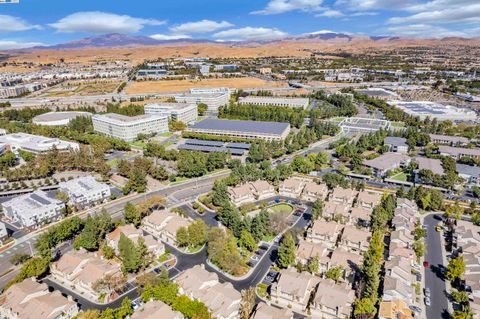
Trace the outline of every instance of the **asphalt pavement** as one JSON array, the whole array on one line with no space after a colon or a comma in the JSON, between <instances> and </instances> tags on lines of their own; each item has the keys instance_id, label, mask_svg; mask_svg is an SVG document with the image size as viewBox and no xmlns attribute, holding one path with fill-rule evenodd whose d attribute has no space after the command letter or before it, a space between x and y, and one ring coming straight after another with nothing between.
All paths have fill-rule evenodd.
<instances>
[{"instance_id":1,"label":"asphalt pavement","mask_svg":"<svg viewBox=\"0 0 480 319\"><path fill-rule=\"evenodd\" d=\"M425 260L429 263L430 267L425 270L425 286L430 289L431 297L430 296L431 305L426 307L426 313L427 319L446 319L450 318L448 311L448 302L445 279L439 274L438 267L444 264L444 258L443 254L445 250L442 246L442 241L441 239L442 233L435 231L435 226L439 225L440 221L434 218L434 214L424 217L424 226L426 226L426 231L427 235L426 240L426 251Z\"/></svg>"}]
</instances>

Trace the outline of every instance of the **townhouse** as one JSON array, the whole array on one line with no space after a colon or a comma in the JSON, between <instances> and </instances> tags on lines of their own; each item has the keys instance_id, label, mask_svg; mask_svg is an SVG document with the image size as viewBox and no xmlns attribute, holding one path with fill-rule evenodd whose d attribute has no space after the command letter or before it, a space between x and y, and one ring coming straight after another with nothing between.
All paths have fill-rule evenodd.
<instances>
[{"instance_id":1,"label":"townhouse","mask_svg":"<svg viewBox=\"0 0 480 319\"><path fill-rule=\"evenodd\" d=\"M336 283L332 280L328 279L322 279L319 283L313 298L312 304L310 308L313 318L332 319L345 319L350 318L350 316L355 298L355 292L347 283Z\"/></svg>"},{"instance_id":2,"label":"townhouse","mask_svg":"<svg viewBox=\"0 0 480 319\"><path fill-rule=\"evenodd\" d=\"M411 262L407 259L396 257L389 260L385 262L385 276L387 276L401 280L406 283L410 285L414 284L416 282L416 278L412 273L412 269Z\"/></svg>"},{"instance_id":3,"label":"townhouse","mask_svg":"<svg viewBox=\"0 0 480 319\"><path fill-rule=\"evenodd\" d=\"M165 252L165 248L164 244L157 240L150 234L144 236L142 230L136 228L131 224L119 226L114 230L106 235L106 241L107 245L114 249L115 252L118 256L119 252L118 244L122 235L123 235L134 242L135 244L138 243L139 239L142 238L145 245L150 253L157 257L161 255Z\"/></svg>"},{"instance_id":4,"label":"townhouse","mask_svg":"<svg viewBox=\"0 0 480 319\"><path fill-rule=\"evenodd\" d=\"M82 294L90 300L97 301L102 294L106 295L107 302L113 290L108 288L97 289L96 283L105 278L105 276L119 277L123 276L120 265L112 260L107 260L101 257L96 253L87 252L83 250L76 251L74 250L66 253L57 261L53 263L50 268L52 279L65 287L74 289Z\"/></svg>"},{"instance_id":5,"label":"townhouse","mask_svg":"<svg viewBox=\"0 0 480 319\"><path fill-rule=\"evenodd\" d=\"M338 222L345 223L346 223L349 218L349 206L345 205L346 204L330 201L325 203L322 212L322 217L327 220L334 220Z\"/></svg>"},{"instance_id":6,"label":"townhouse","mask_svg":"<svg viewBox=\"0 0 480 319\"><path fill-rule=\"evenodd\" d=\"M326 222L322 220L316 220L313 225L307 232L307 240L308 240L314 243L323 243L329 247L333 247L335 246L342 231L344 226L335 222Z\"/></svg>"},{"instance_id":7,"label":"townhouse","mask_svg":"<svg viewBox=\"0 0 480 319\"><path fill-rule=\"evenodd\" d=\"M4 292L0 299L0 318L5 319L32 319L36 318L49 319L68 319L76 317L78 313L78 306L69 295L66 299L58 290L51 292L46 284L36 282L35 278L28 278L21 282L14 284Z\"/></svg>"},{"instance_id":8,"label":"townhouse","mask_svg":"<svg viewBox=\"0 0 480 319\"><path fill-rule=\"evenodd\" d=\"M381 194L362 191L363 192L359 192L356 202L356 207L361 207L367 209L372 209L376 207L380 203L382 199L382 195Z\"/></svg>"},{"instance_id":9,"label":"townhouse","mask_svg":"<svg viewBox=\"0 0 480 319\"><path fill-rule=\"evenodd\" d=\"M330 195L329 200L329 201L343 204L348 206L352 206L355 200L358 193L358 192L352 189L345 189L340 187L335 187Z\"/></svg>"},{"instance_id":10,"label":"townhouse","mask_svg":"<svg viewBox=\"0 0 480 319\"><path fill-rule=\"evenodd\" d=\"M245 204L254 202L255 201L255 197L248 183L244 184L242 184L235 187L229 187L228 190L229 197L232 203L236 206L240 206Z\"/></svg>"},{"instance_id":11,"label":"townhouse","mask_svg":"<svg viewBox=\"0 0 480 319\"><path fill-rule=\"evenodd\" d=\"M320 271L325 272L336 267L340 267L342 270L342 275L341 279L349 284L353 284L355 279L356 275L360 273L360 268L362 264L363 258L362 256L356 253L350 252L343 248L339 247L334 250L330 255L329 258L325 258L320 261Z\"/></svg>"},{"instance_id":12,"label":"townhouse","mask_svg":"<svg viewBox=\"0 0 480 319\"><path fill-rule=\"evenodd\" d=\"M381 178L385 177L388 171L404 167L412 160L408 155L404 154L391 152L388 152L383 154L376 158L369 160L364 160L362 164L368 168L372 169L374 176Z\"/></svg>"},{"instance_id":13,"label":"townhouse","mask_svg":"<svg viewBox=\"0 0 480 319\"><path fill-rule=\"evenodd\" d=\"M251 315L251 319L293 319L293 313L290 309L286 308L280 308L269 305L263 302L258 303L256 306L252 316Z\"/></svg>"},{"instance_id":14,"label":"townhouse","mask_svg":"<svg viewBox=\"0 0 480 319\"><path fill-rule=\"evenodd\" d=\"M166 210L158 210L147 216L143 219L141 228L156 237L167 243L172 245L176 245L176 234L178 230L183 227L187 227L191 224L191 220L180 216L174 213L170 212Z\"/></svg>"},{"instance_id":15,"label":"townhouse","mask_svg":"<svg viewBox=\"0 0 480 319\"><path fill-rule=\"evenodd\" d=\"M130 319L154 319L158 318L165 319L184 319L184 316L179 312L171 310L173 309L161 301L151 301L147 303L142 307L133 313Z\"/></svg>"},{"instance_id":16,"label":"townhouse","mask_svg":"<svg viewBox=\"0 0 480 319\"><path fill-rule=\"evenodd\" d=\"M378 314L379 319L413 319L413 313L410 309L405 301L399 299L395 299L390 301L381 301Z\"/></svg>"},{"instance_id":17,"label":"townhouse","mask_svg":"<svg viewBox=\"0 0 480 319\"><path fill-rule=\"evenodd\" d=\"M307 182L303 190L301 198L308 201L314 202L318 199L324 200L327 198L328 194L328 187L324 184L320 184L313 182Z\"/></svg>"},{"instance_id":18,"label":"townhouse","mask_svg":"<svg viewBox=\"0 0 480 319\"><path fill-rule=\"evenodd\" d=\"M361 207L353 207L350 212L348 223L357 226L365 227L369 227L370 226L372 211L374 210L370 209Z\"/></svg>"},{"instance_id":19,"label":"townhouse","mask_svg":"<svg viewBox=\"0 0 480 319\"><path fill-rule=\"evenodd\" d=\"M384 283L383 297L383 301L390 301L399 299L404 301L409 304L415 304L415 288L409 285L400 279L388 276L385 276Z\"/></svg>"},{"instance_id":20,"label":"townhouse","mask_svg":"<svg viewBox=\"0 0 480 319\"><path fill-rule=\"evenodd\" d=\"M347 225L343 230L339 244L340 247L344 247L346 250L360 253L365 252L368 250L371 237L371 233L367 231L361 229L357 229L355 226Z\"/></svg>"},{"instance_id":21,"label":"townhouse","mask_svg":"<svg viewBox=\"0 0 480 319\"><path fill-rule=\"evenodd\" d=\"M266 181L262 180L256 180L258 181L250 182L250 185L251 189L257 200L261 200L269 198L275 196L275 188Z\"/></svg>"},{"instance_id":22,"label":"townhouse","mask_svg":"<svg viewBox=\"0 0 480 319\"><path fill-rule=\"evenodd\" d=\"M409 232L405 230L396 230L391 232L390 237L390 242L398 244L400 246L407 248L411 248L414 241L414 236Z\"/></svg>"},{"instance_id":23,"label":"townhouse","mask_svg":"<svg viewBox=\"0 0 480 319\"><path fill-rule=\"evenodd\" d=\"M272 284L271 289L271 302L282 307L288 307L294 311L301 312L305 311L309 303L311 296L320 280L319 278L306 272L299 273L293 268L280 270L278 281Z\"/></svg>"},{"instance_id":24,"label":"townhouse","mask_svg":"<svg viewBox=\"0 0 480 319\"><path fill-rule=\"evenodd\" d=\"M279 193L282 197L283 196L295 198L301 197L300 196L306 184L305 180L298 177L290 177L281 183L279 187Z\"/></svg>"},{"instance_id":25,"label":"townhouse","mask_svg":"<svg viewBox=\"0 0 480 319\"><path fill-rule=\"evenodd\" d=\"M239 313L241 301L241 293L234 289L231 283L220 283L218 276L216 273L209 272L204 269L204 264L201 265L197 265L183 272L175 280L179 287L179 292L186 295L191 298L203 302L215 318L224 319L235 319L239 318Z\"/></svg>"},{"instance_id":26,"label":"townhouse","mask_svg":"<svg viewBox=\"0 0 480 319\"><path fill-rule=\"evenodd\" d=\"M299 264L307 265L309 261L313 258L318 258L319 264L325 263L328 258L329 251L327 246L322 243L315 243L307 241L308 240L300 240L295 252L296 260Z\"/></svg>"}]
</instances>

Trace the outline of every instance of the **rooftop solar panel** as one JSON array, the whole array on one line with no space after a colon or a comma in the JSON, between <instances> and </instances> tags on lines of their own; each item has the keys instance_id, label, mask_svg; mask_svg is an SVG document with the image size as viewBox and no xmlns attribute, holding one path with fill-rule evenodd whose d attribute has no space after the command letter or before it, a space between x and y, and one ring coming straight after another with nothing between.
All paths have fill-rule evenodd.
<instances>
[{"instance_id":1,"label":"rooftop solar panel","mask_svg":"<svg viewBox=\"0 0 480 319\"><path fill-rule=\"evenodd\" d=\"M247 143L231 142L225 144L225 147L230 148L240 149L249 150L251 145L252 144Z\"/></svg>"},{"instance_id":2,"label":"rooftop solar panel","mask_svg":"<svg viewBox=\"0 0 480 319\"><path fill-rule=\"evenodd\" d=\"M51 202L46 199L38 195L39 194L32 193L31 195L30 193L30 198L38 202L39 202L44 205L49 205L50 203Z\"/></svg>"},{"instance_id":3,"label":"rooftop solar panel","mask_svg":"<svg viewBox=\"0 0 480 319\"><path fill-rule=\"evenodd\" d=\"M220 147L224 145L224 142L219 141L205 140L189 139L184 143L190 145L210 146L216 147Z\"/></svg>"},{"instance_id":4,"label":"rooftop solar panel","mask_svg":"<svg viewBox=\"0 0 480 319\"><path fill-rule=\"evenodd\" d=\"M240 156L244 154L245 150L240 149L236 149L221 147L204 146L200 145L194 145L185 144L177 146L180 151L181 150L199 151L204 152L220 152L231 153L232 155L236 155Z\"/></svg>"}]
</instances>

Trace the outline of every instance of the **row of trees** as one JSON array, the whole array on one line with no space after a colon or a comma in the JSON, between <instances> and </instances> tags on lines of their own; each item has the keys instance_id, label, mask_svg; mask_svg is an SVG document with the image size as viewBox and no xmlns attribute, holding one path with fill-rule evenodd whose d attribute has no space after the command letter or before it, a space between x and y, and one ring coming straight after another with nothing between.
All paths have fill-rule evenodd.
<instances>
[{"instance_id":1,"label":"row of trees","mask_svg":"<svg viewBox=\"0 0 480 319\"><path fill-rule=\"evenodd\" d=\"M393 216L396 205L396 201L393 195L384 195L380 204L375 207L372 213L371 222L372 232L372 237L368 251L365 253L361 273L362 274L360 287L361 287L360 299L354 304L354 315L359 318L374 318L377 311L376 305L381 295L379 288L380 286L382 266L384 262L384 238L385 232L389 227L390 222Z\"/></svg>"}]
</instances>

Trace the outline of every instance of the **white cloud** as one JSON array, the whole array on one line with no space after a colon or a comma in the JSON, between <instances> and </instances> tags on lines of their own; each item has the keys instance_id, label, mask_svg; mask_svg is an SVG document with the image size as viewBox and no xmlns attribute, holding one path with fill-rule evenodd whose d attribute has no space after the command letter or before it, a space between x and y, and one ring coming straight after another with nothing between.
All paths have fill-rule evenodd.
<instances>
[{"instance_id":1,"label":"white cloud","mask_svg":"<svg viewBox=\"0 0 480 319\"><path fill-rule=\"evenodd\" d=\"M317 31L308 33L309 34L315 35L320 34L337 33L336 32L329 30L321 30Z\"/></svg>"},{"instance_id":2,"label":"white cloud","mask_svg":"<svg viewBox=\"0 0 480 319\"><path fill-rule=\"evenodd\" d=\"M214 34L213 37L219 40L235 41L252 40L270 40L282 38L288 35L288 34L284 32L277 29L267 28L257 27L259 28L251 27L243 27L245 28L232 29L219 32Z\"/></svg>"},{"instance_id":3,"label":"white cloud","mask_svg":"<svg viewBox=\"0 0 480 319\"><path fill-rule=\"evenodd\" d=\"M480 23L480 3L464 6L447 7L443 9L423 11L409 16L401 17L396 17L390 18L387 22L392 24L413 23L426 23L439 24L462 23Z\"/></svg>"},{"instance_id":4,"label":"white cloud","mask_svg":"<svg viewBox=\"0 0 480 319\"><path fill-rule=\"evenodd\" d=\"M21 18L7 15L0 15L0 33L13 32L24 31L34 29L41 29L41 27L37 25L33 25L22 19Z\"/></svg>"},{"instance_id":5,"label":"white cloud","mask_svg":"<svg viewBox=\"0 0 480 319\"><path fill-rule=\"evenodd\" d=\"M262 10L252 12L252 14L266 14L264 15L273 14L278 14L287 12L292 11L303 11L307 12L312 11L321 11L325 9L321 6L324 0L270 0L266 7Z\"/></svg>"},{"instance_id":6,"label":"white cloud","mask_svg":"<svg viewBox=\"0 0 480 319\"><path fill-rule=\"evenodd\" d=\"M44 45L46 45L40 42L21 42L13 40L1 40L0 38L0 49L3 50L21 49L26 48L31 48L31 47Z\"/></svg>"},{"instance_id":7,"label":"white cloud","mask_svg":"<svg viewBox=\"0 0 480 319\"><path fill-rule=\"evenodd\" d=\"M219 22L208 20L200 20L202 21L191 22L185 23L171 27L170 29L173 33L178 34L206 33L213 32L218 30L228 28L234 25L226 21Z\"/></svg>"},{"instance_id":8,"label":"white cloud","mask_svg":"<svg viewBox=\"0 0 480 319\"><path fill-rule=\"evenodd\" d=\"M351 11L379 10L381 9L396 10L404 10L418 3L414 0L337 0L335 4L337 6L343 7L348 10Z\"/></svg>"},{"instance_id":9,"label":"white cloud","mask_svg":"<svg viewBox=\"0 0 480 319\"><path fill-rule=\"evenodd\" d=\"M465 37L469 35L465 32L461 31L450 30L446 28L425 24L410 24L412 25L392 26L387 28L388 32L394 35L406 37L423 38L432 38L455 37Z\"/></svg>"},{"instance_id":10,"label":"white cloud","mask_svg":"<svg viewBox=\"0 0 480 319\"><path fill-rule=\"evenodd\" d=\"M185 39L189 39L192 37L188 35L173 35L157 34L153 34L155 35L150 35L150 38L152 38L156 40L174 40Z\"/></svg>"},{"instance_id":11,"label":"white cloud","mask_svg":"<svg viewBox=\"0 0 480 319\"><path fill-rule=\"evenodd\" d=\"M332 18L343 17L344 15L343 13L337 10L330 10L330 9L316 15L318 17L325 17Z\"/></svg>"},{"instance_id":12,"label":"white cloud","mask_svg":"<svg viewBox=\"0 0 480 319\"><path fill-rule=\"evenodd\" d=\"M158 26L166 23L163 21L152 19L137 18L126 15L119 15L110 13L95 11L89 12L78 12L67 16L56 22L48 25L54 28L59 32L82 32L98 34L109 33L134 33L140 31L144 26L149 25Z\"/></svg>"}]
</instances>

